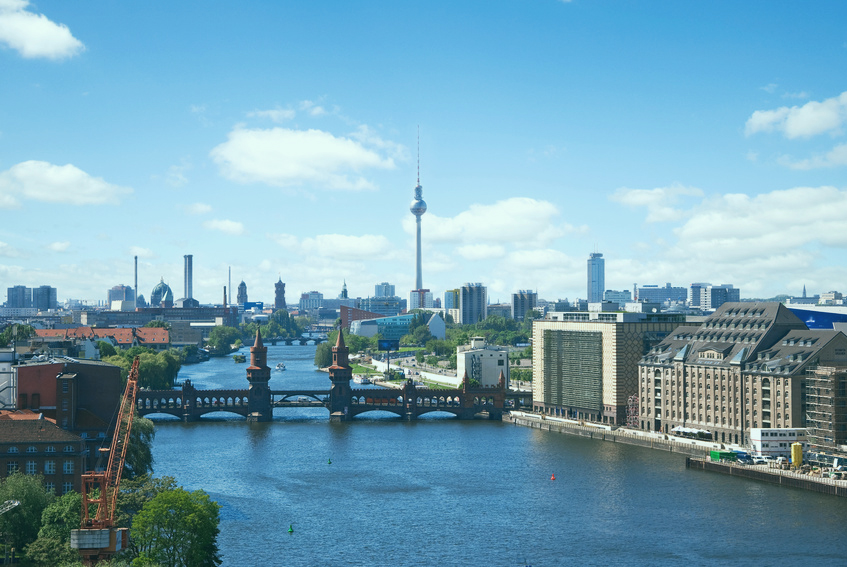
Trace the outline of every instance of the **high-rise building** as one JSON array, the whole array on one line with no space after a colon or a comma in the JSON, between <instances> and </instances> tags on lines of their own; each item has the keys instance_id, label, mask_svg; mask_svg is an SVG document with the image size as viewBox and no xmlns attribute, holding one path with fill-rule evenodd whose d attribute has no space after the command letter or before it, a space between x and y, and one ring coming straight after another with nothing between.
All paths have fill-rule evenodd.
<instances>
[{"instance_id":1,"label":"high-rise building","mask_svg":"<svg viewBox=\"0 0 847 567\"><path fill-rule=\"evenodd\" d=\"M285 290L285 283L282 282L280 277L278 282L275 285L275 297L274 308L275 310L286 309Z\"/></svg>"},{"instance_id":2,"label":"high-rise building","mask_svg":"<svg viewBox=\"0 0 847 567\"><path fill-rule=\"evenodd\" d=\"M54 310L58 308L57 293L57 289L47 285L32 289L32 306L36 308L40 311Z\"/></svg>"},{"instance_id":3,"label":"high-rise building","mask_svg":"<svg viewBox=\"0 0 847 567\"><path fill-rule=\"evenodd\" d=\"M725 303L732 302L740 302L740 290L736 288L731 284L722 284L720 285L709 285L701 290L701 298L700 305L701 309L716 309Z\"/></svg>"},{"instance_id":4,"label":"high-rise building","mask_svg":"<svg viewBox=\"0 0 847 567\"><path fill-rule=\"evenodd\" d=\"M523 320L529 311L535 309L537 302L537 293L530 290L521 290L516 293L512 294L511 313L511 317L516 320Z\"/></svg>"},{"instance_id":5,"label":"high-rise building","mask_svg":"<svg viewBox=\"0 0 847 567\"><path fill-rule=\"evenodd\" d=\"M421 308L433 308L433 297L431 291L427 289L411 290L409 304L409 310Z\"/></svg>"},{"instance_id":6,"label":"high-rise building","mask_svg":"<svg viewBox=\"0 0 847 567\"><path fill-rule=\"evenodd\" d=\"M19 285L13 287L7 288L7 298L6 307L11 308L32 308L32 289Z\"/></svg>"},{"instance_id":7,"label":"high-rise building","mask_svg":"<svg viewBox=\"0 0 847 567\"><path fill-rule=\"evenodd\" d=\"M323 303L323 294L317 291L311 291L300 294L299 309L302 313L306 311L321 308Z\"/></svg>"},{"instance_id":8,"label":"high-rise building","mask_svg":"<svg viewBox=\"0 0 847 567\"><path fill-rule=\"evenodd\" d=\"M375 285L375 292L374 297L380 298L381 297L395 297L395 286L387 282L383 282Z\"/></svg>"},{"instance_id":9,"label":"high-rise building","mask_svg":"<svg viewBox=\"0 0 847 567\"><path fill-rule=\"evenodd\" d=\"M619 308L623 308L625 304L632 301L630 290L605 290L604 295L604 301L616 304Z\"/></svg>"},{"instance_id":10,"label":"high-rise building","mask_svg":"<svg viewBox=\"0 0 847 567\"><path fill-rule=\"evenodd\" d=\"M444 296L444 309L459 309L459 303L460 289L454 289L445 291Z\"/></svg>"},{"instance_id":11,"label":"high-rise building","mask_svg":"<svg viewBox=\"0 0 847 567\"><path fill-rule=\"evenodd\" d=\"M702 292L706 287L712 284L705 282L697 282L691 284L689 289L688 302L691 307L701 307L701 298Z\"/></svg>"},{"instance_id":12,"label":"high-rise building","mask_svg":"<svg viewBox=\"0 0 847 567\"><path fill-rule=\"evenodd\" d=\"M480 283L467 283L460 288L459 299L459 324L474 324L487 318L487 288Z\"/></svg>"},{"instance_id":13,"label":"high-rise building","mask_svg":"<svg viewBox=\"0 0 847 567\"><path fill-rule=\"evenodd\" d=\"M594 252L590 254L587 264L587 299L589 303L599 302L603 302L603 295L605 290L604 263L603 254Z\"/></svg>"},{"instance_id":14,"label":"high-rise building","mask_svg":"<svg viewBox=\"0 0 847 567\"><path fill-rule=\"evenodd\" d=\"M238 286L237 295L237 302L239 305L243 305L248 302L247 288L246 284L243 280Z\"/></svg>"},{"instance_id":15,"label":"high-rise building","mask_svg":"<svg viewBox=\"0 0 847 567\"><path fill-rule=\"evenodd\" d=\"M193 255L184 255L184 298L189 299L193 297Z\"/></svg>"},{"instance_id":16,"label":"high-rise building","mask_svg":"<svg viewBox=\"0 0 847 567\"><path fill-rule=\"evenodd\" d=\"M135 294L132 287L125 285L116 285L107 292L108 304L110 307L114 301L126 302L135 302Z\"/></svg>"}]
</instances>

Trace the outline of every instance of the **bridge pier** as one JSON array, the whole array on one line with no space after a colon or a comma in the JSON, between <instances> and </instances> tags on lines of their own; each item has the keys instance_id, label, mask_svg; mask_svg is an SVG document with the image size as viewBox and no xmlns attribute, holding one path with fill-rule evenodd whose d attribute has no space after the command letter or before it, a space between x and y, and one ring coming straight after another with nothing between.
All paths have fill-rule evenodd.
<instances>
[{"instance_id":1,"label":"bridge pier","mask_svg":"<svg viewBox=\"0 0 847 567\"><path fill-rule=\"evenodd\" d=\"M192 422L197 421L197 417L193 414L187 412L182 414L182 420L184 423L188 423Z\"/></svg>"},{"instance_id":2,"label":"bridge pier","mask_svg":"<svg viewBox=\"0 0 847 567\"><path fill-rule=\"evenodd\" d=\"M417 417L413 411L407 411L403 416L402 420L409 422L416 421Z\"/></svg>"}]
</instances>

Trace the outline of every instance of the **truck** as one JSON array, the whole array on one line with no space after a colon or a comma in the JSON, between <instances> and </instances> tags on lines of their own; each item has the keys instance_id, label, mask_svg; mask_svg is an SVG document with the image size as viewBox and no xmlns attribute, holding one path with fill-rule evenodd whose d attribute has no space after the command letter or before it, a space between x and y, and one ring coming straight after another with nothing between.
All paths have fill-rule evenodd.
<instances>
[{"instance_id":1,"label":"truck","mask_svg":"<svg viewBox=\"0 0 847 567\"><path fill-rule=\"evenodd\" d=\"M735 462L737 459L737 455L734 451L718 450L710 450L710 460L714 462L726 461L730 461Z\"/></svg>"}]
</instances>

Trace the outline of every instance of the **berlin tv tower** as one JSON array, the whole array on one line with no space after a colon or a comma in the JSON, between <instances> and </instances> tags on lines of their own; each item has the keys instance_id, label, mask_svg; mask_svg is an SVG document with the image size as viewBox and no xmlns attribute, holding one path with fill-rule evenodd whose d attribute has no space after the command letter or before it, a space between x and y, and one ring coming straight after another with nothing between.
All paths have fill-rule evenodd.
<instances>
[{"instance_id":1,"label":"berlin tv tower","mask_svg":"<svg viewBox=\"0 0 847 567\"><path fill-rule=\"evenodd\" d=\"M410 206L410 211L416 218L416 290L423 290L422 279L421 241L421 216L426 212L427 208L426 202L422 198L422 187L420 183L419 137L418 134L418 168L417 185L414 191L414 199Z\"/></svg>"}]
</instances>

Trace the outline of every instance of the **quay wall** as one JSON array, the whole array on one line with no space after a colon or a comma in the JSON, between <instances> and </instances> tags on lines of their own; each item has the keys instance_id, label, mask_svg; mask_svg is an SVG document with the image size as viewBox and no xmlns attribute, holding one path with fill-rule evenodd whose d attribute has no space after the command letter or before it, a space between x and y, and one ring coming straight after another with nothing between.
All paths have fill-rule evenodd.
<instances>
[{"instance_id":1,"label":"quay wall","mask_svg":"<svg viewBox=\"0 0 847 567\"><path fill-rule=\"evenodd\" d=\"M503 420L508 420L517 425L548 431L573 435L606 441L632 445L678 453L694 457L703 457L708 455L711 448L693 444L657 438L629 431L613 430L609 428L583 425L562 421L521 416L512 414L508 416L504 415Z\"/></svg>"},{"instance_id":2,"label":"quay wall","mask_svg":"<svg viewBox=\"0 0 847 567\"><path fill-rule=\"evenodd\" d=\"M802 489L842 497L847 497L847 481L841 481L833 479L814 477L787 470L753 468L741 465L719 462L714 462L704 459L686 457L686 468L715 472L789 487Z\"/></svg>"}]
</instances>

